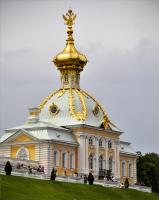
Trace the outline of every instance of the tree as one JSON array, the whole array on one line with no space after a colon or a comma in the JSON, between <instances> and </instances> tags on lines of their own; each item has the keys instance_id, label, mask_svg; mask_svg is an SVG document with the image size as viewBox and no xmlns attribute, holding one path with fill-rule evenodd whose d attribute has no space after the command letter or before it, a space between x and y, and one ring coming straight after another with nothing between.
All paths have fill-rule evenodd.
<instances>
[{"instance_id":1,"label":"tree","mask_svg":"<svg viewBox=\"0 0 159 200\"><path fill-rule=\"evenodd\" d=\"M124 186L127 190L129 187L129 182L128 178L126 178L124 184Z\"/></svg>"},{"instance_id":2,"label":"tree","mask_svg":"<svg viewBox=\"0 0 159 200\"><path fill-rule=\"evenodd\" d=\"M90 172L88 176L88 181L90 185L93 185L94 179L94 177L92 173Z\"/></svg>"},{"instance_id":3,"label":"tree","mask_svg":"<svg viewBox=\"0 0 159 200\"><path fill-rule=\"evenodd\" d=\"M56 178L56 170L53 168L52 170L50 179L53 180L57 179Z\"/></svg>"},{"instance_id":4,"label":"tree","mask_svg":"<svg viewBox=\"0 0 159 200\"><path fill-rule=\"evenodd\" d=\"M146 154L144 156L140 155L137 161L137 175L138 183L142 185L146 185L147 186L152 187L152 191L155 192L159 192L159 155L155 153L150 153Z\"/></svg>"},{"instance_id":5,"label":"tree","mask_svg":"<svg viewBox=\"0 0 159 200\"><path fill-rule=\"evenodd\" d=\"M6 175L11 175L12 167L9 161L8 160L5 166L5 169Z\"/></svg>"}]
</instances>

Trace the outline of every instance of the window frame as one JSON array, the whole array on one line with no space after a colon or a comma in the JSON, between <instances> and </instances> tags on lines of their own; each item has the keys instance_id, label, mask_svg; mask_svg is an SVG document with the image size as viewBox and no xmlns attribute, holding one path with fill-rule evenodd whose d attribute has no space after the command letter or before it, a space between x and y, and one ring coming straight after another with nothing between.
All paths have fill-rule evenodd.
<instances>
[{"instance_id":1,"label":"window frame","mask_svg":"<svg viewBox=\"0 0 159 200\"><path fill-rule=\"evenodd\" d=\"M93 154L90 154L89 157L89 169L92 170L93 170Z\"/></svg>"}]
</instances>

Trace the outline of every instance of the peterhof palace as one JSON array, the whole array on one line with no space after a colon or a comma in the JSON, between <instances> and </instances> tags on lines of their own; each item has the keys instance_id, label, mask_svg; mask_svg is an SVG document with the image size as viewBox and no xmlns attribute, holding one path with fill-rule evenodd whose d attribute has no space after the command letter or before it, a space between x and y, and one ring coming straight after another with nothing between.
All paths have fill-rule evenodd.
<instances>
[{"instance_id":1,"label":"peterhof palace","mask_svg":"<svg viewBox=\"0 0 159 200\"><path fill-rule=\"evenodd\" d=\"M111 171L113 177L123 182L126 177L128 178L130 183L132 184L136 183L136 163L137 155L132 148L131 143L120 140L120 137L123 133L110 119L104 109L96 99L87 92L80 88L80 76L87 62L87 58L75 48L73 36L73 26L76 15L70 9L63 18L67 27L67 35L66 45L63 51L57 54L53 59L54 64L60 72L61 88L52 92L46 97L41 102L37 107L29 109L29 117L23 125L7 129L0 139L0 160L1 165L8 160L10 161L14 169L26 166L29 167L34 166L39 166L46 175L50 176L51 170L55 167L58 176L70 176L87 174L91 171L97 179L105 176L106 171Z\"/></svg>"}]
</instances>

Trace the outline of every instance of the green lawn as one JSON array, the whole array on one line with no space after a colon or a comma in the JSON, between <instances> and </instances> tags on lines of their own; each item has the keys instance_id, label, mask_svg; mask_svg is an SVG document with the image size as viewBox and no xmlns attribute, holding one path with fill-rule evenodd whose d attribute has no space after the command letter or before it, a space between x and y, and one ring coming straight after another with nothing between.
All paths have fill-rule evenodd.
<instances>
[{"instance_id":1,"label":"green lawn","mask_svg":"<svg viewBox=\"0 0 159 200\"><path fill-rule=\"evenodd\" d=\"M59 182L55 182L44 180L39 180L28 178L19 177L13 176L6 176L0 175L0 200L105 200L159 200L159 196L156 194L145 193L134 190L128 189L129 190L123 189L105 188L101 186L91 185L78 184Z\"/></svg>"}]
</instances>

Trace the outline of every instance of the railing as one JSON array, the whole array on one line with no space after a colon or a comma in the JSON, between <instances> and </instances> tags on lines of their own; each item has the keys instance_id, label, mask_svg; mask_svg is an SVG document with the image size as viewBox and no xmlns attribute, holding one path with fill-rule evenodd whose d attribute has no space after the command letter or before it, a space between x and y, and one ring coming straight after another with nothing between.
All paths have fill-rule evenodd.
<instances>
[{"instance_id":1,"label":"railing","mask_svg":"<svg viewBox=\"0 0 159 200\"><path fill-rule=\"evenodd\" d=\"M5 157L0 157L0 172L3 173L4 173L4 169L7 161L9 161L12 167L12 174L21 175L23 176L27 174L31 174L35 175L40 174L40 175L45 173L43 172L42 174L39 170L38 172L39 164L39 162L30 160L24 160L15 158Z\"/></svg>"}]
</instances>

